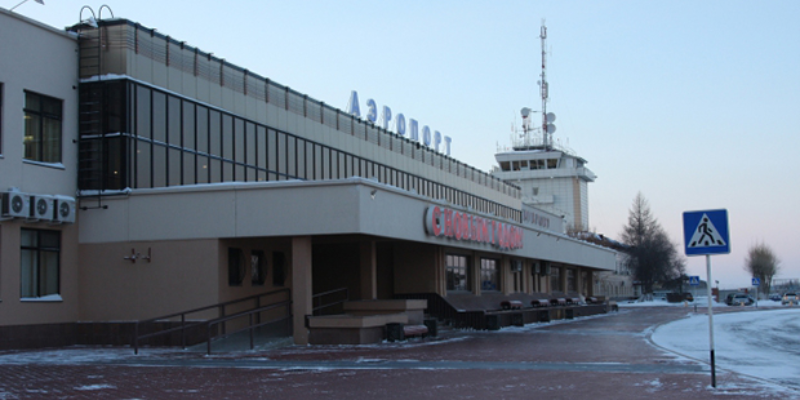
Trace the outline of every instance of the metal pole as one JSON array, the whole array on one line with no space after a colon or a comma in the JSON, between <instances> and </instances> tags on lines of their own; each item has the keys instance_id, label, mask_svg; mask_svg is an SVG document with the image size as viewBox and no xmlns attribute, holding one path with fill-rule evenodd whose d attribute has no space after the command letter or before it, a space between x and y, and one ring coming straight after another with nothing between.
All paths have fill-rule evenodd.
<instances>
[{"instance_id":1,"label":"metal pole","mask_svg":"<svg viewBox=\"0 0 800 400\"><path fill-rule=\"evenodd\" d=\"M707 284L707 295L709 326L710 359L712 382L712 387L716 388L715 363L715 352L713 326L713 313L711 293L711 285ZM711 266L710 255L706 254L707 276L707 282L712 282L711 275Z\"/></svg>"}]
</instances>

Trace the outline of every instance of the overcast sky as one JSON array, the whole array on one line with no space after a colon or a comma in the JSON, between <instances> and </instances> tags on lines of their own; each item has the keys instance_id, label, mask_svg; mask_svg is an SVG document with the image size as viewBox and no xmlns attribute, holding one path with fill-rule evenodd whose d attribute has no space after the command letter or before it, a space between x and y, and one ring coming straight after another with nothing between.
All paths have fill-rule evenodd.
<instances>
[{"instance_id":1,"label":"overcast sky","mask_svg":"<svg viewBox=\"0 0 800 400\"><path fill-rule=\"evenodd\" d=\"M800 142L800 1L683 1L346 1L108 1L115 17L132 20L344 110L351 90L357 90L362 103L369 98L452 138L452 156L485 171L491 170L498 147L510 147L513 126L521 124L520 108L541 109L537 83L541 71L540 26L546 19L550 99L547 110L557 114L555 138L585 158L598 179L589 186L590 228L618 239L637 191L643 193L653 212L683 253L682 218L683 211L725 208L729 211L732 253L712 257L713 278L724 288L745 287L750 281L742 266L749 247L763 241L782 259L780 278L800 278L800 245L795 242L800 221L798 167L794 161ZM84 0L44 0L45 6L30 0L15 11L59 28L77 23ZM705 257L689 257L688 272L705 280ZM18 0L0 0L0 7L12 8Z\"/></svg>"}]
</instances>

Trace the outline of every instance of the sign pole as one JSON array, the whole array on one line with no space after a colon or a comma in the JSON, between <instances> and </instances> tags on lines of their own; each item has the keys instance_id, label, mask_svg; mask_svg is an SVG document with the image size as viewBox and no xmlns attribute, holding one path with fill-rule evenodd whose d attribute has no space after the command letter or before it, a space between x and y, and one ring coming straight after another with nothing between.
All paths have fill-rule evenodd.
<instances>
[{"instance_id":1,"label":"sign pole","mask_svg":"<svg viewBox=\"0 0 800 400\"><path fill-rule=\"evenodd\" d=\"M712 382L712 387L716 388L715 363L715 353L713 323L712 292L710 284L707 284L707 294L709 325L710 358ZM711 262L710 255L706 254L707 278L707 282L712 282L711 277Z\"/></svg>"},{"instance_id":2,"label":"sign pole","mask_svg":"<svg viewBox=\"0 0 800 400\"><path fill-rule=\"evenodd\" d=\"M714 342L712 295L711 284L712 280L710 254L730 254L730 240L727 210L723 209L711 210L689 211L683 213L683 220L685 247L686 256L706 255L707 277L707 292L709 327L710 359L712 378L712 386L716 389L715 355Z\"/></svg>"}]
</instances>

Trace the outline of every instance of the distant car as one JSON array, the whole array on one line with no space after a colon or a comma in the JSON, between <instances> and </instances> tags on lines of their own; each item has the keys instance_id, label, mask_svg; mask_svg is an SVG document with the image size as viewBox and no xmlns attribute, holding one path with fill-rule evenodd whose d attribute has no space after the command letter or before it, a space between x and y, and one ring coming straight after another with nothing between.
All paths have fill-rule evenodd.
<instances>
[{"instance_id":1,"label":"distant car","mask_svg":"<svg viewBox=\"0 0 800 400\"><path fill-rule=\"evenodd\" d=\"M797 293L792 292L788 292L783 295L781 302L783 306L784 305L791 303L797 305L800 300L800 295L799 297Z\"/></svg>"},{"instance_id":2,"label":"distant car","mask_svg":"<svg viewBox=\"0 0 800 400\"><path fill-rule=\"evenodd\" d=\"M775 302L781 301L782 300L782 296L780 294L776 293L773 293L769 295L769 299Z\"/></svg>"},{"instance_id":3,"label":"distant car","mask_svg":"<svg viewBox=\"0 0 800 400\"><path fill-rule=\"evenodd\" d=\"M734 294L730 294L726 297L725 302L729 306L736 306L741 305L748 306L754 304L754 299L745 293L736 293Z\"/></svg>"}]
</instances>

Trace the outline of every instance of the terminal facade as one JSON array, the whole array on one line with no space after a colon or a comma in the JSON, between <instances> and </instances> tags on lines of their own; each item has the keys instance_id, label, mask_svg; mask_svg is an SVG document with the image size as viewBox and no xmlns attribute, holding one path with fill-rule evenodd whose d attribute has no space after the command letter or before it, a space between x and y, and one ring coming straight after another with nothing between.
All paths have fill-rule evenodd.
<instances>
[{"instance_id":1,"label":"terminal facade","mask_svg":"<svg viewBox=\"0 0 800 400\"><path fill-rule=\"evenodd\" d=\"M520 188L415 141L382 128L140 24L122 19L106 19L61 31L0 8L0 47L7 56L0 58L0 188L3 196L0 240L0 349L114 342L113 333L127 330L132 322L283 289L289 300L289 330L296 344L327 342L310 336L309 317L315 315L316 295L344 289L349 300L432 299L490 309L502 298L593 296L599 272L615 271L615 251L566 236L564 219L553 213L524 205Z\"/></svg>"}]
</instances>

